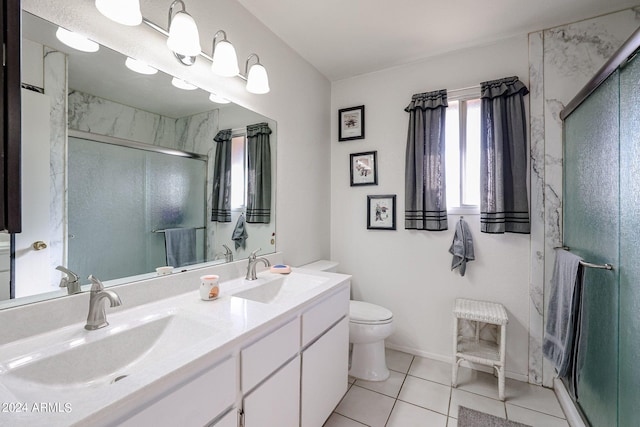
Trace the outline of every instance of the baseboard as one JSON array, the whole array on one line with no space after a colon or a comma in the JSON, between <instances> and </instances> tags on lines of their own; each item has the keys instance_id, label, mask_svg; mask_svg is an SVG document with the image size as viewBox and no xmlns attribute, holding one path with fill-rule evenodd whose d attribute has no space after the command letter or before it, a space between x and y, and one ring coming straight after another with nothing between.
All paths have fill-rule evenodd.
<instances>
[{"instance_id":1,"label":"baseboard","mask_svg":"<svg viewBox=\"0 0 640 427\"><path fill-rule=\"evenodd\" d=\"M564 412L568 422L571 427L587 427L584 422L579 412L565 387L564 383L558 378L554 378L553 383L554 387L554 391Z\"/></svg>"},{"instance_id":2,"label":"baseboard","mask_svg":"<svg viewBox=\"0 0 640 427\"><path fill-rule=\"evenodd\" d=\"M423 351L417 349L404 346L400 346L389 343L385 343L385 346L390 349L399 351L418 356L440 361L451 364L453 361L452 357ZM478 364L474 364L464 361L459 365L483 372L491 373L495 372L489 366ZM515 372L505 370L505 377L519 381L528 383L529 379L528 374L522 374Z\"/></svg>"}]
</instances>

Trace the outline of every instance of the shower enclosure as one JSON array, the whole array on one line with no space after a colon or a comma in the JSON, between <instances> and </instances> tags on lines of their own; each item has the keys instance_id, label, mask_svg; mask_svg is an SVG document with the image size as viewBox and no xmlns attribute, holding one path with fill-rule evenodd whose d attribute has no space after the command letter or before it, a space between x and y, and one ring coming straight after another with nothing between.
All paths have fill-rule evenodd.
<instances>
[{"instance_id":1,"label":"shower enclosure","mask_svg":"<svg viewBox=\"0 0 640 427\"><path fill-rule=\"evenodd\" d=\"M640 251L640 61L636 57L640 44L639 29L573 102L560 115L564 120L564 207L563 212L564 244L588 262L600 264L609 263L615 266L613 270L586 268L584 272L582 303L583 315L576 324L580 337L574 357L575 375L564 379L585 420L593 426L637 426L640 415L640 366L637 362L640 352L640 260L637 255Z\"/></svg>"},{"instance_id":2,"label":"shower enclosure","mask_svg":"<svg viewBox=\"0 0 640 427\"><path fill-rule=\"evenodd\" d=\"M205 258L205 214L206 158L191 158L133 148L124 141L106 137L100 142L84 138L68 137L68 201L67 206L68 228L68 267L85 280L90 273L103 280L127 277L152 272L158 267L166 265L165 240L163 230L169 228L196 228L196 262L203 262Z\"/></svg>"}]
</instances>

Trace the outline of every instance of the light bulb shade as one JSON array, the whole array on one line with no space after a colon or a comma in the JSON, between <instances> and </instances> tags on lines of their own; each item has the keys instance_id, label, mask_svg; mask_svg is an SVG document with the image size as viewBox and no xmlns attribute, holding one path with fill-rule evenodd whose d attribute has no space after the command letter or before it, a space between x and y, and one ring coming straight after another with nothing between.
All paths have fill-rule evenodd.
<instances>
[{"instance_id":1,"label":"light bulb shade","mask_svg":"<svg viewBox=\"0 0 640 427\"><path fill-rule=\"evenodd\" d=\"M56 32L56 36L61 42L70 47L84 52L95 52L99 50L99 44L79 34L65 29L61 27L59 27Z\"/></svg>"},{"instance_id":2,"label":"light bulb shade","mask_svg":"<svg viewBox=\"0 0 640 427\"><path fill-rule=\"evenodd\" d=\"M214 93L211 93L209 97L209 100L212 102L220 104L226 104L230 103L230 101Z\"/></svg>"},{"instance_id":3,"label":"light bulb shade","mask_svg":"<svg viewBox=\"0 0 640 427\"><path fill-rule=\"evenodd\" d=\"M258 63L253 65L252 65L248 72L246 88L249 92L256 94L264 94L269 92L270 90L267 73L265 67Z\"/></svg>"},{"instance_id":4,"label":"light bulb shade","mask_svg":"<svg viewBox=\"0 0 640 427\"><path fill-rule=\"evenodd\" d=\"M171 82L174 87L185 90L193 90L197 89L197 86L191 84L183 80L176 77L173 77L172 81Z\"/></svg>"},{"instance_id":5,"label":"light bulb shade","mask_svg":"<svg viewBox=\"0 0 640 427\"><path fill-rule=\"evenodd\" d=\"M169 37L167 41L167 46L175 53L185 56L196 56L200 54L201 49L198 30L195 22L191 16L186 12L180 11L175 14L171 20L169 31Z\"/></svg>"},{"instance_id":6,"label":"light bulb shade","mask_svg":"<svg viewBox=\"0 0 640 427\"><path fill-rule=\"evenodd\" d=\"M95 0L95 6L101 14L115 22L125 25L132 26L139 25L142 21L142 17L140 9L140 4L139 0Z\"/></svg>"},{"instance_id":7,"label":"light bulb shade","mask_svg":"<svg viewBox=\"0 0 640 427\"><path fill-rule=\"evenodd\" d=\"M127 56L125 63L126 67L133 71L141 74L150 75L157 74L158 70L150 66L144 62Z\"/></svg>"},{"instance_id":8,"label":"light bulb shade","mask_svg":"<svg viewBox=\"0 0 640 427\"><path fill-rule=\"evenodd\" d=\"M213 73L225 77L233 77L239 73L238 61L235 49L231 43L225 40L219 42L215 45L215 49L213 55L211 68Z\"/></svg>"}]
</instances>

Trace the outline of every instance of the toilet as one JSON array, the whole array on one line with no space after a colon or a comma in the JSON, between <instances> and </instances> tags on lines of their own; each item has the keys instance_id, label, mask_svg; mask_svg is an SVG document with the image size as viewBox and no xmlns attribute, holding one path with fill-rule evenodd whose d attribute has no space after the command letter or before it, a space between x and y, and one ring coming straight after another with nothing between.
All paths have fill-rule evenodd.
<instances>
[{"instance_id":1,"label":"toilet","mask_svg":"<svg viewBox=\"0 0 640 427\"><path fill-rule=\"evenodd\" d=\"M356 378L371 381L385 381L390 374L386 364L384 341L393 331L393 315L391 311L381 306L361 301L351 300L349 316L349 341L352 345L350 356L350 364L349 375ZM302 268L330 272L337 272L338 262L322 260L299 267Z\"/></svg>"}]
</instances>

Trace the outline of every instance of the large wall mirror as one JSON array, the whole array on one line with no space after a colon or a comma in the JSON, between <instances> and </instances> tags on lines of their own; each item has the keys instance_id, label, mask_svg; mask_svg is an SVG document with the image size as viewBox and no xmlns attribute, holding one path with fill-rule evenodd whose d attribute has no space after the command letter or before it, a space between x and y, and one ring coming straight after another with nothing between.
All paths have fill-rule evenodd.
<instances>
[{"instance_id":1,"label":"large wall mirror","mask_svg":"<svg viewBox=\"0 0 640 427\"><path fill-rule=\"evenodd\" d=\"M205 91L180 89L172 84L173 77L162 73L142 74L125 66L126 57L103 46L91 53L74 50L56 39L57 25L23 11L22 134L23 232L12 235L0 233L0 308L65 295L67 290L58 288L63 273L55 268L62 266L77 273L82 284L88 283L87 276L92 273L110 286L156 276L156 267L172 265L177 272L207 263L217 263L246 258L251 251L261 249L260 254L275 252L275 167L277 130L275 121L236 105L212 102ZM218 188L230 179L231 212L219 215L216 199L226 196ZM271 213L258 221L246 212L247 200L252 197L262 200L260 208ZM224 138L226 150L231 150L231 165L220 166L215 159ZM255 182L255 162L260 165L258 175L268 171L268 185L251 189L249 182ZM261 151L257 161L252 144L258 136L269 152ZM212 222L212 210L218 219Z\"/></svg>"}]
</instances>

